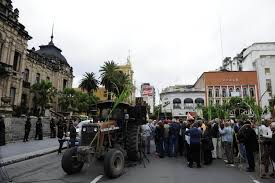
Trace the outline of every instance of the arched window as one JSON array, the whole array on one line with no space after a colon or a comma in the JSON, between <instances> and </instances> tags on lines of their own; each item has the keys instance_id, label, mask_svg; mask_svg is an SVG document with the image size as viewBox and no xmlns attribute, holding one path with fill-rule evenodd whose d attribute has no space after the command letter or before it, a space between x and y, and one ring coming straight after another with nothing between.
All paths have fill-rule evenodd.
<instances>
[{"instance_id":1,"label":"arched window","mask_svg":"<svg viewBox=\"0 0 275 183\"><path fill-rule=\"evenodd\" d=\"M254 97L255 95L254 88L250 88L250 97Z\"/></svg>"},{"instance_id":2,"label":"arched window","mask_svg":"<svg viewBox=\"0 0 275 183\"><path fill-rule=\"evenodd\" d=\"M215 97L220 97L219 88L216 88L215 91Z\"/></svg>"},{"instance_id":3,"label":"arched window","mask_svg":"<svg viewBox=\"0 0 275 183\"><path fill-rule=\"evenodd\" d=\"M24 72L23 77L23 81L28 82L29 78L29 69L25 69Z\"/></svg>"},{"instance_id":4,"label":"arched window","mask_svg":"<svg viewBox=\"0 0 275 183\"><path fill-rule=\"evenodd\" d=\"M36 83L39 83L40 81L40 73L37 73L36 76Z\"/></svg>"},{"instance_id":5,"label":"arched window","mask_svg":"<svg viewBox=\"0 0 275 183\"><path fill-rule=\"evenodd\" d=\"M208 97L213 97L213 92L211 88L208 90Z\"/></svg>"},{"instance_id":6,"label":"arched window","mask_svg":"<svg viewBox=\"0 0 275 183\"><path fill-rule=\"evenodd\" d=\"M223 88L222 91L222 97L227 97L226 88Z\"/></svg>"},{"instance_id":7,"label":"arched window","mask_svg":"<svg viewBox=\"0 0 275 183\"><path fill-rule=\"evenodd\" d=\"M246 97L248 95L247 90L247 88L243 88L243 96Z\"/></svg>"},{"instance_id":8,"label":"arched window","mask_svg":"<svg viewBox=\"0 0 275 183\"><path fill-rule=\"evenodd\" d=\"M229 91L229 96L231 97L232 96L233 88L230 88Z\"/></svg>"},{"instance_id":9,"label":"arched window","mask_svg":"<svg viewBox=\"0 0 275 183\"><path fill-rule=\"evenodd\" d=\"M173 108L176 109L181 109L181 100L179 98L175 98L174 100L173 98Z\"/></svg>"},{"instance_id":10,"label":"arched window","mask_svg":"<svg viewBox=\"0 0 275 183\"><path fill-rule=\"evenodd\" d=\"M193 109L194 108L193 99L189 98L185 98L187 99L184 99L184 108L187 109Z\"/></svg>"},{"instance_id":11,"label":"arched window","mask_svg":"<svg viewBox=\"0 0 275 183\"><path fill-rule=\"evenodd\" d=\"M202 98L196 98L195 101L196 106L204 106L204 99Z\"/></svg>"}]
</instances>

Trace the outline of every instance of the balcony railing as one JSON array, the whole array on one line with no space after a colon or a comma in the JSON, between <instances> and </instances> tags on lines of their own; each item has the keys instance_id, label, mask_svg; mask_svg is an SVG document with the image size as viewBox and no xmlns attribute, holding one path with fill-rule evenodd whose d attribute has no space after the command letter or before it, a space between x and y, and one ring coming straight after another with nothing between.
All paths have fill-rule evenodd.
<instances>
[{"instance_id":1,"label":"balcony railing","mask_svg":"<svg viewBox=\"0 0 275 183\"><path fill-rule=\"evenodd\" d=\"M7 76L11 74L10 73L12 72L12 66L8 64L1 62L0 63L0 75L2 78Z\"/></svg>"}]
</instances>

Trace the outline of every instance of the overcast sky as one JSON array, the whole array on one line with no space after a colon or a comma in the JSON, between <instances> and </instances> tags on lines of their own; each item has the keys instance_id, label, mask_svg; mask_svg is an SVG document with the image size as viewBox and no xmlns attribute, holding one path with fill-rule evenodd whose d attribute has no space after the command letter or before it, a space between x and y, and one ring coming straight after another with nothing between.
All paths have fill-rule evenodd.
<instances>
[{"instance_id":1,"label":"overcast sky","mask_svg":"<svg viewBox=\"0 0 275 183\"><path fill-rule=\"evenodd\" d=\"M80 79L84 72L94 72L99 76L98 70L105 60L113 60L119 64L125 63L130 48L135 81L137 86L144 82L149 82L160 90L166 86L178 84L193 84L204 71L214 70L221 65L222 57L229 56L233 57L244 48L255 42L275 41L275 0L269 0L141 0L13 0L14 7L19 9L20 22L25 25L26 29L33 38L29 43L29 48L35 47L37 49L39 45L46 44L50 41L51 27L54 21L54 44L63 50L63 54L74 70L74 86L77 86ZM223 49L222 53L220 38L222 37ZM220 37L220 26L222 33Z\"/></svg>"}]
</instances>

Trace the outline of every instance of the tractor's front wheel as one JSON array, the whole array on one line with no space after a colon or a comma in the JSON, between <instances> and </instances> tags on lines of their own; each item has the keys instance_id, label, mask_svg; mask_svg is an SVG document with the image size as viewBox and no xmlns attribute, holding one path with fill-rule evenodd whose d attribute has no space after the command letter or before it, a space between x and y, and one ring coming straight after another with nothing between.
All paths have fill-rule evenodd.
<instances>
[{"instance_id":1,"label":"tractor's front wheel","mask_svg":"<svg viewBox=\"0 0 275 183\"><path fill-rule=\"evenodd\" d=\"M62 167L65 172L70 175L76 173L80 172L84 164L84 162L78 161L76 155L77 157L77 147L73 147L69 149L67 149L62 158Z\"/></svg>"},{"instance_id":2,"label":"tractor's front wheel","mask_svg":"<svg viewBox=\"0 0 275 183\"><path fill-rule=\"evenodd\" d=\"M116 149L112 149L106 153L104 160L104 171L106 175L110 178L115 178L121 175L123 171L125 163L124 156L122 152L120 150Z\"/></svg>"}]
</instances>

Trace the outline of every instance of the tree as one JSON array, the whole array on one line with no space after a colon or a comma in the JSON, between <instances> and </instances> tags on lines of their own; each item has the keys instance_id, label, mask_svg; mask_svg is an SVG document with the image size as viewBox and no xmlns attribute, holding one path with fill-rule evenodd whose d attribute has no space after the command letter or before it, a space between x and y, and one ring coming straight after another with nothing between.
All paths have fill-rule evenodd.
<instances>
[{"instance_id":1,"label":"tree","mask_svg":"<svg viewBox=\"0 0 275 183\"><path fill-rule=\"evenodd\" d=\"M66 88L64 91L59 93L59 104L61 105L62 111L66 112L69 110L69 106L73 108L74 110L80 112L78 113L85 112L89 113L89 110L90 106L96 103L97 103L98 99L95 95L91 93L89 94L81 92L79 92L71 88Z\"/></svg>"},{"instance_id":2,"label":"tree","mask_svg":"<svg viewBox=\"0 0 275 183\"><path fill-rule=\"evenodd\" d=\"M42 107L39 115L44 115L45 111L45 108L48 107L49 103L52 102L53 97L57 94L56 89L53 87L51 82L49 81L42 80L42 81L33 85L32 84L31 92L34 93L34 97L35 99L34 101L36 106Z\"/></svg>"},{"instance_id":3,"label":"tree","mask_svg":"<svg viewBox=\"0 0 275 183\"><path fill-rule=\"evenodd\" d=\"M115 85L115 90L113 91L116 97L119 97L126 88L132 89L132 84L131 84L129 76L125 74L121 71L119 71L115 73L115 77L112 80L112 81Z\"/></svg>"},{"instance_id":4,"label":"tree","mask_svg":"<svg viewBox=\"0 0 275 183\"><path fill-rule=\"evenodd\" d=\"M69 108L70 105L72 108L76 108L77 106L78 101L77 100L77 92L72 88L66 88L61 92L59 94L59 104L61 107L62 111L67 112Z\"/></svg>"},{"instance_id":5,"label":"tree","mask_svg":"<svg viewBox=\"0 0 275 183\"><path fill-rule=\"evenodd\" d=\"M84 77L81 81L79 85L80 88L87 91L89 94L94 91L98 88L98 83L99 83L97 79L96 80L95 75L92 71L91 73L86 72L83 76Z\"/></svg>"},{"instance_id":6,"label":"tree","mask_svg":"<svg viewBox=\"0 0 275 183\"><path fill-rule=\"evenodd\" d=\"M101 74L100 76L101 80L100 84L104 85L106 90L107 90L108 96L108 100L112 99L111 98L111 95L110 97L109 92L118 92L118 89L117 82L114 81L115 78L118 77L118 71L119 67L117 65L114 61L108 61L103 63L105 64L99 68L101 69L99 70Z\"/></svg>"}]
</instances>

